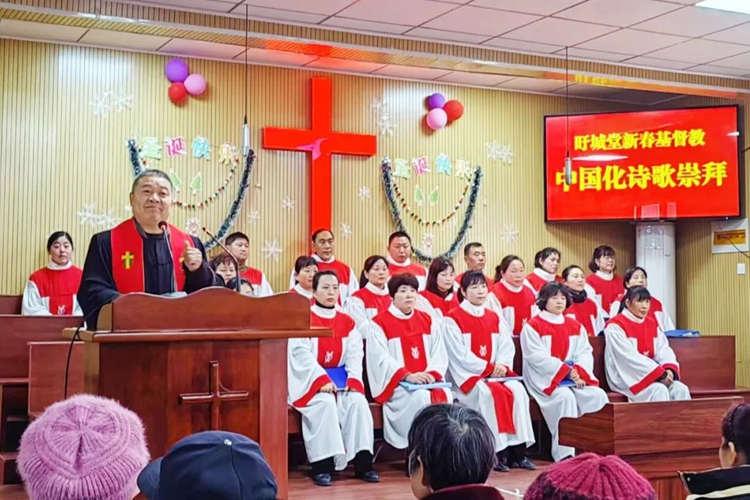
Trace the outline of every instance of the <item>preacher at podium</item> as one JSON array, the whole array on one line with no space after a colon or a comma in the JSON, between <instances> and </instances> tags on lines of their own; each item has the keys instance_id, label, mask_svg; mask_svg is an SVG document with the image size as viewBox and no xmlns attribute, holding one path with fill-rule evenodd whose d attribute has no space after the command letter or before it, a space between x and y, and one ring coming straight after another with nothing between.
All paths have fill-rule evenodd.
<instances>
[{"instance_id":1,"label":"preacher at podium","mask_svg":"<svg viewBox=\"0 0 750 500\"><path fill-rule=\"evenodd\" d=\"M173 197L173 186L167 174L158 170L145 170L134 179L130 195L133 217L110 230L104 231L94 235L90 243L77 296L89 330L96 330L99 310L102 306L113 301L122 294L141 292L158 295L182 292L190 293L206 287L220 284L207 261L205 249L198 238L187 235L168 223Z\"/></svg>"}]
</instances>

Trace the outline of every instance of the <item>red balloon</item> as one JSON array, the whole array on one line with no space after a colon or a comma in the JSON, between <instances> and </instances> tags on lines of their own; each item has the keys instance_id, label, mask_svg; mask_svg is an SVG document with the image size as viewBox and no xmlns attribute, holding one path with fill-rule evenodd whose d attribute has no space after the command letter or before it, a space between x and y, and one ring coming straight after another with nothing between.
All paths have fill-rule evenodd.
<instances>
[{"instance_id":1,"label":"red balloon","mask_svg":"<svg viewBox=\"0 0 750 500\"><path fill-rule=\"evenodd\" d=\"M463 116L464 112L464 108L462 104L457 100L451 100L446 103L443 108L446 113L448 117L449 122L457 120Z\"/></svg>"},{"instance_id":2,"label":"red balloon","mask_svg":"<svg viewBox=\"0 0 750 500\"><path fill-rule=\"evenodd\" d=\"M179 82L176 82L171 84L169 88L168 93L170 100L174 103L178 103L182 101L189 94L184 84Z\"/></svg>"}]
</instances>

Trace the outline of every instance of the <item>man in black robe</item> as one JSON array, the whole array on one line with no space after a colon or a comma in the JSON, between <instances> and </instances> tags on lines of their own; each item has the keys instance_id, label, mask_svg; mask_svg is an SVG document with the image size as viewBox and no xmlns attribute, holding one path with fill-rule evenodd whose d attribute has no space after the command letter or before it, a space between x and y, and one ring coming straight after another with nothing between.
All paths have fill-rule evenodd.
<instances>
[{"instance_id":1,"label":"man in black robe","mask_svg":"<svg viewBox=\"0 0 750 500\"><path fill-rule=\"evenodd\" d=\"M101 307L113 301L123 293L138 292L161 295L182 291L188 293L210 286L220 286L220 282L208 263L204 246L198 238L186 235L169 224L166 230L159 224L168 220L173 199L173 187L170 179L164 172L157 170L145 170L134 179L130 195L133 217L114 228L94 235L90 243L77 296L89 330L96 330L99 311Z\"/></svg>"}]
</instances>

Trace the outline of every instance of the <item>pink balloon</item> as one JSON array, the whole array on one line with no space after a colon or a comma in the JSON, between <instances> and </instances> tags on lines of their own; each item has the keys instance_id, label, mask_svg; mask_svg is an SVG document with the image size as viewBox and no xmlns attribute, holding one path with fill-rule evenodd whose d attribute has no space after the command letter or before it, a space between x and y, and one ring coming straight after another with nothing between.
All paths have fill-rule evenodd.
<instances>
[{"instance_id":1,"label":"pink balloon","mask_svg":"<svg viewBox=\"0 0 750 500\"><path fill-rule=\"evenodd\" d=\"M197 96L202 94L206 90L207 84L206 80L202 75L198 74L191 74L185 79L184 84L187 91L190 95Z\"/></svg>"},{"instance_id":2,"label":"pink balloon","mask_svg":"<svg viewBox=\"0 0 750 500\"><path fill-rule=\"evenodd\" d=\"M427 126L433 130L437 130L444 127L447 123L448 119L447 113L443 109L437 108L431 110L427 115L426 120Z\"/></svg>"}]
</instances>

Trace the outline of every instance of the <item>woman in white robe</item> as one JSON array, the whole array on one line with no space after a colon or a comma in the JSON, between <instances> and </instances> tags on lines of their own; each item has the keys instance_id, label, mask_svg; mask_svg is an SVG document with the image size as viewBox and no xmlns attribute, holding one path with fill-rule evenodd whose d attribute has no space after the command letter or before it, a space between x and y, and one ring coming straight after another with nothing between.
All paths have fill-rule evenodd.
<instances>
[{"instance_id":1,"label":"woman in white robe","mask_svg":"<svg viewBox=\"0 0 750 500\"><path fill-rule=\"evenodd\" d=\"M311 305L314 304L314 300L313 296L314 292L313 285L313 280L314 276L318 271L317 261L310 257L304 255L297 258L295 264L295 285L290 289L290 293L295 293L303 296L311 301Z\"/></svg>"},{"instance_id":2,"label":"woman in white robe","mask_svg":"<svg viewBox=\"0 0 750 500\"><path fill-rule=\"evenodd\" d=\"M624 298L622 312L609 321L605 329L605 366L607 378L610 386L614 391L624 394L632 402L683 400L691 399L688 387L680 381L680 368L674 352L669 345L667 338L654 319L648 316L651 298L650 294L645 287L635 286L628 289Z\"/></svg>"},{"instance_id":3,"label":"woman in white robe","mask_svg":"<svg viewBox=\"0 0 750 500\"><path fill-rule=\"evenodd\" d=\"M458 307L459 303L456 297L458 295L454 292L455 274L455 270L452 262L444 258L437 258L432 261L429 269L425 287L425 289L419 292L416 304L417 309L427 313L437 322L441 322L451 309Z\"/></svg>"},{"instance_id":4,"label":"woman in white robe","mask_svg":"<svg viewBox=\"0 0 750 500\"><path fill-rule=\"evenodd\" d=\"M354 319L364 339L366 339L370 321L378 314L388 309L392 302L388 291L387 284L389 278L388 263L385 257L377 255L372 255L365 260L359 283L360 288L350 297L345 306L345 312Z\"/></svg>"},{"instance_id":5,"label":"woman in white robe","mask_svg":"<svg viewBox=\"0 0 750 500\"><path fill-rule=\"evenodd\" d=\"M599 382L593 374L593 351L584 327L576 320L565 316L564 311L571 302L565 287L558 283L549 283L541 288L536 304L541 312L525 324L521 336L521 345L523 356L523 374L527 389L537 402L546 421L552 437L551 453L554 460L559 461L574 454L574 448L559 445L559 422L561 418L577 418L584 414L598 412L608 401L607 395L599 386Z\"/></svg>"},{"instance_id":6,"label":"woman in white robe","mask_svg":"<svg viewBox=\"0 0 750 500\"><path fill-rule=\"evenodd\" d=\"M583 269L576 265L572 265L565 268L562 273L563 283L568 290L571 300L571 305L565 310L565 315L577 320L583 325L586 330L588 335L593 337L601 334L605 325L605 313L596 300L591 296L586 288L586 278Z\"/></svg>"},{"instance_id":7,"label":"woman in white robe","mask_svg":"<svg viewBox=\"0 0 750 500\"><path fill-rule=\"evenodd\" d=\"M671 331L676 329L675 323L669 315L664 309L660 300L651 295L650 306L648 316L656 320L662 331L666 332ZM648 276L646 270L639 266L632 266L627 269L623 277L623 283L625 291L630 288L636 286L640 286L648 289ZM613 318L623 310L622 302L625 292L623 292L612 302L608 317Z\"/></svg>"},{"instance_id":8,"label":"woman in white robe","mask_svg":"<svg viewBox=\"0 0 750 500\"><path fill-rule=\"evenodd\" d=\"M374 400L383 405L384 439L396 449L405 449L408 445L408 431L415 416L422 408L431 404L453 402L450 388L441 387L420 389L411 391L404 383L420 385L444 382L448 365L448 359L441 328L428 314L414 309L419 283L415 275L404 273L392 277L387 285L393 302L388 310L375 316L369 335L366 356L368 380Z\"/></svg>"},{"instance_id":9,"label":"woman in white robe","mask_svg":"<svg viewBox=\"0 0 750 500\"><path fill-rule=\"evenodd\" d=\"M454 384L454 393L458 401L480 412L495 435L497 459L495 470L505 472L511 467L535 470L535 466L526 456L526 448L535 442L529 407L529 397L522 383L518 380L490 381L491 378L518 377L513 371L515 348L509 326L500 316L484 307L489 292L485 276L481 271L468 271L462 275L459 294L462 299L459 307L450 311L445 319L445 341L449 359L449 380Z\"/></svg>"},{"instance_id":10,"label":"woman in white robe","mask_svg":"<svg viewBox=\"0 0 750 500\"><path fill-rule=\"evenodd\" d=\"M353 319L337 310L339 283L335 271L324 271L316 274L313 281L315 305L311 307L311 326L330 328L334 337L290 339L288 346L288 376L289 402L302 416L302 433L315 484L321 486L331 486L333 470L343 470L350 461L354 462L355 476L367 482L379 482L380 478L373 468L374 425L369 405L364 395L363 373L363 342ZM341 373L342 366L346 377L334 377L333 372ZM338 382L344 386L337 387L333 378L343 378Z\"/></svg>"}]
</instances>

